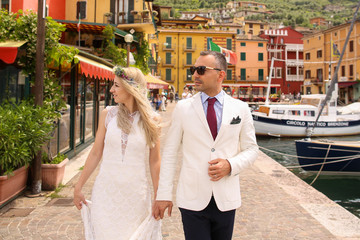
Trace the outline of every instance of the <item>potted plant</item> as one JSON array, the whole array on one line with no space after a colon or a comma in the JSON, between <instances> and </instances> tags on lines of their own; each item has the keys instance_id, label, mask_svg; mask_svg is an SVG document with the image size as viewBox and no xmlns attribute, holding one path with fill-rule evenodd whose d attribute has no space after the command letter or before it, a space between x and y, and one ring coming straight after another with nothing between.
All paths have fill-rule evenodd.
<instances>
[{"instance_id":1,"label":"potted plant","mask_svg":"<svg viewBox=\"0 0 360 240\"><path fill-rule=\"evenodd\" d=\"M18 105L8 102L0 105L0 205L2 205L10 200L25 189L28 175L28 167L34 156L41 148L43 143L47 141L50 137L52 125L45 116L46 115L44 109L39 107L34 107L33 103L25 101Z\"/></svg>"},{"instance_id":2,"label":"potted plant","mask_svg":"<svg viewBox=\"0 0 360 240\"><path fill-rule=\"evenodd\" d=\"M42 152L42 166L41 164L42 172L42 190L53 190L57 188L62 181L64 176L65 168L66 165L69 160L66 156L66 155L59 153L53 158L49 157L51 156L45 152Z\"/></svg>"}]
</instances>

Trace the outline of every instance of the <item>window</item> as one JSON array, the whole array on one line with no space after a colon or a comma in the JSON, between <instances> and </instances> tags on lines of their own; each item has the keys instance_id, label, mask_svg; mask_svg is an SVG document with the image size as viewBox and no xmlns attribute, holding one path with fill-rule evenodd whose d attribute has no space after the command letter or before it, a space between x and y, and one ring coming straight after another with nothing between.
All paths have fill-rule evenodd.
<instances>
[{"instance_id":1,"label":"window","mask_svg":"<svg viewBox=\"0 0 360 240\"><path fill-rule=\"evenodd\" d=\"M186 79L187 81L191 81L192 80L192 76L189 68L188 70L187 68L186 73Z\"/></svg>"},{"instance_id":2,"label":"window","mask_svg":"<svg viewBox=\"0 0 360 240\"><path fill-rule=\"evenodd\" d=\"M354 51L354 41L352 40L350 41L349 42L349 51L352 52Z\"/></svg>"},{"instance_id":3,"label":"window","mask_svg":"<svg viewBox=\"0 0 360 240\"><path fill-rule=\"evenodd\" d=\"M207 49L210 49L210 41L212 41L212 37L208 37L207 40Z\"/></svg>"},{"instance_id":4,"label":"window","mask_svg":"<svg viewBox=\"0 0 360 240\"><path fill-rule=\"evenodd\" d=\"M314 117L315 115L315 111L311 110L304 110L304 116L310 116Z\"/></svg>"},{"instance_id":5,"label":"window","mask_svg":"<svg viewBox=\"0 0 360 240\"><path fill-rule=\"evenodd\" d=\"M0 7L6 9L8 12L10 10L9 5L10 7L9 2L11 0L0 0L1 6Z\"/></svg>"},{"instance_id":6,"label":"window","mask_svg":"<svg viewBox=\"0 0 360 240\"><path fill-rule=\"evenodd\" d=\"M288 116L289 115L299 116L300 114L300 110L289 110L288 112Z\"/></svg>"},{"instance_id":7,"label":"window","mask_svg":"<svg viewBox=\"0 0 360 240\"><path fill-rule=\"evenodd\" d=\"M323 80L323 69L317 69L317 76L316 76L318 81L322 82Z\"/></svg>"},{"instance_id":8,"label":"window","mask_svg":"<svg viewBox=\"0 0 360 240\"><path fill-rule=\"evenodd\" d=\"M241 61L246 61L246 53L242 52L240 53L241 55Z\"/></svg>"},{"instance_id":9,"label":"window","mask_svg":"<svg viewBox=\"0 0 360 240\"><path fill-rule=\"evenodd\" d=\"M171 81L172 80L171 78L171 74L172 70L171 72L172 69L166 69L166 79L167 81Z\"/></svg>"},{"instance_id":10,"label":"window","mask_svg":"<svg viewBox=\"0 0 360 240\"><path fill-rule=\"evenodd\" d=\"M310 53L306 53L305 56L305 60L310 60Z\"/></svg>"},{"instance_id":11,"label":"window","mask_svg":"<svg viewBox=\"0 0 360 240\"><path fill-rule=\"evenodd\" d=\"M251 22L249 25L249 28L253 28L253 24Z\"/></svg>"},{"instance_id":12,"label":"window","mask_svg":"<svg viewBox=\"0 0 360 240\"><path fill-rule=\"evenodd\" d=\"M226 45L228 50L232 50L232 39L226 39L226 43L228 43Z\"/></svg>"},{"instance_id":13,"label":"window","mask_svg":"<svg viewBox=\"0 0 360 240\"><path fill-rule=\"evenodd\" d=\"M306 70L305 75L305 79L310 79L311 77L311 70Z\"/></svg>"},{"instance_id":14,"label":"window","mask_svg":"<svg viewBox=\"0 0 360 240\"><path fill-rule=\"evenodd\" d=\"M271 112L274 114L284 114L285 112L285 110L278 110L276 109Z\"/></svg>"},{"instance_id":15,"label":"window","mask_svg":"<svg viewBox=\"0 0 360 240\"><path fill-rule=\"evenodd\" d=\"M282 76L282 68L276 68L276 76L277 78L281 78Z\"/></svg>"},{"instance_id":16,"label":"window","mask_svg":"<svg viewBox=\"0 0 360 240\"><path fill-rule=\"evenodd\" d=\"M318 50L317 53L317 58L322 58L322 50Z\"/></svg>"},{"instance_id":17,"label":"window","mask_svg":"<svg viewBox=\"0 0 360 240\"><path fill-rule=\"evenodd\" d=\"M166 56L166 62L165 63L167 64L171 64L171 53L168 53L167 51Z\"/></svg>"},{"instance_id":18,"label":"window","mask_svg":"<svg viewBox=\"0 0 360 240\"><path fill-rule=\"evenodd\" d=\"M245 47L246 46L246 42L242 42L241 41L240 46Z\"/></svg>"},{"instance_id":19,"label":"window","mask_svg":"<svg viewBox=\"0 0 360 240\"><path fill-rule=\"evenodd\" d=\"M172 46L172 37L166 37L166 48L171 48Z\"/></svg>"},{"instance_id":20,"label":"window","mask_svg":"<svg viewBox=\"0 0 360 240\"><path fill-rule=\"evenodd\" d=\"M284 44L284 39L282 37L280 40L281 45L282 44Z\"/></svg>"},{"instance_id":21,"label":"window","mask_svg":"<svg viewBox=\"0 0 360 240\"><path fill-rule=\"evenodd\" d=\"M353 76L353 65L349 65L349 76Z\"/></svg>"},{"instance_id":22,"label":"window","mask_svg":"<svg viewBox=\"0 0 360 240\"><path fill-rule=\"evenodd\" d=\"M258 53L258 61L263 61L263 53Z\"/></svg>"},{"instance_id":23,"label":"window","mask_svg":"<svg viewBox=\"0 0 360 240\"><path fill-rule=\"evenodd\" d=\"M341 76L343 76L344 78L345 74L345 66L341 66Z\"/></svg>"},{"instance_id":24,"label":"window","mask_svg":"<svg viewBox=\"0 0 360 240\"><path fill-rule=\"evenodd\" d=\"M262 69L258 69L258 79L259 81L263 81L264 79L264 70Z\"/></svg>"},{"instance_id":25,"label":"window","mask_svg":"<svg viewBox=\"0 0 360 240\"><path fill-rule=\"evenodd\" d=\"M246 70L247 69L243 68L241 70L241 80L246 80Z\"/></svg>"},{"instance_id":26,"label":"window","mask_svg":"<svg viewBox=\"0 0 360 240\"><path fill-rule=\"evenodd\" d=\"M277 52L277 59L282 59L282 52Z\"/></svg>"},{"instance_id":27,"label":"window","mask_svg":"<svg viewBox=\"0 0 360 240\"><path fill-rule=\"evenodd\" d=\"M24 99L26 90L26 86L28 83L24 75L21 74L21 71L12 65L6 65L6 67L1 69L0 70L0 103L5 100L8 99L15 100L17 104L18 103L23 99Z\"/></svg>"},{"instance_id":28,"label":"window","mask_svg":"<svg viewBox=\"0 0 360 240\"><path fill-rule=\"evenodd\" d=\"M232 80L232 70L230 69L227 70L227 75L226 80Z\"/></svg>"},{"instance_id":29,"label":"window","mask_svg":"<svg viewBox=\"0 0 360 240\"><path fill-rule=\"evenodd\" d=\"M77 2L76 17L78 19L86 19L86 1L79 1Z\"/></svg>"},{"instance_id":30,"label":"window","mask_svg":"<svg viewBox=\"0 0 360 240\"><path fill-rule=\"evenodd\" d=\"M192 49L192 38L191 37L187 37L186 40L186 49Z\"/></svg>"},{"instance_id":31,"label":"window","mask_svg":"<svg viewBox=\"0 0 360 240\"><path fill-rule=\"evenodd\" d=\"M263 47L263 43L258 43L258 47Z\"/></svg>"},{"instance_id":32,"label":"window","mask_svg":"<svg viewBox=\"0 0 360 240\"><path fill-rule=\"evenodd\" d=\"M303 68L299 68L299 74L300 76L304 74L304 69Z\"/></svg>"},{"instance_id":33,"label":"window","mask_svg":"<svg viewBox=\"0 0 360 240\"><path fill-rule=\"evenodd\" d=\"M270 38L270 43L273 44L274 44L274 38Z\"/></svg>"},{"instance_id":34,"label":"window","mask_svg":"<svg viewBox=\"0 0 360 240\"><path fill-rule=\"evenodd\" d=\"M186 53L186 65L192 65L192 53Z\"/></svg>"},{"instance_id":35,"label":"window","mask_svg":"<svg viewBox=\"0 0 360 240\"><path fill-rule=\"evenodd\" d=\"M264 29L264 25L262 24L260 24L260 29L263 30Z\"/></svg>"}]
</instances>

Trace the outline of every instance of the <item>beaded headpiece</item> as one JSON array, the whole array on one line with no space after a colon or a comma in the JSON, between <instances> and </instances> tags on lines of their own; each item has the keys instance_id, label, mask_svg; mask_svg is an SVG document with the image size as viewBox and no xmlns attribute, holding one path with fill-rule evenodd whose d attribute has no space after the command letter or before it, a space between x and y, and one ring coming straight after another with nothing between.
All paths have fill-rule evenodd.
<instances>
[{"instance_id":1,"label":"beaded headpiece","mask_svg":"<svg viewBox=\"0 0 360 240\"><path fill-rule=\"evenodd\" d=\"M126 81L126 82L132 86L136 85L136 83L133 78L131 78L127 75L126 74L123 68L119 66L115 66L113 69L114 72L116 76L120 77L121 78Z\"/></svg>"},{"instance_id":2,"label":"beaded headpiece","mask_svg":"<svg viewBox=\"0 0 360 240\"><path fill-rule=\"evenodd\" d=\"M142 93L146 94L146 89L147 88L143 89L145 87L143 87L132 78L127 75L125 71L122 67L117 65L113 69L114 74L122 79L131 86L136 89Z\"/></svg>"}]
</instances>

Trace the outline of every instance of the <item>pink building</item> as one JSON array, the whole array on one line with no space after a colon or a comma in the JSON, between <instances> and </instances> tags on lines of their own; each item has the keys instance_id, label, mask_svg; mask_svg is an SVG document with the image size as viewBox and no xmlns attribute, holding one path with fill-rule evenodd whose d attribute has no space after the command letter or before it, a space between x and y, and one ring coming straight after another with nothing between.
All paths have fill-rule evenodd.
<instances>
[{"instance_id":1,"label":"pink building","mask_svg":"<svg viewBox=\"0 0 360 240\"><path fill-rule=\"evenodd\" d=\"M303 35L290 27L285 27L287 28L266 30L265 32L259 36L268 40L268 66L270 71L272 57L276 58L275 59L272 72L272 84L280 84L281 92L287 94L291 93L294 94L300 92L304 79L303 68L304 70L303 51L303 41L302 39Z\"/></svg>"},{"instance_id":2,"label":"pink building","mask_svg":"<svg viewBox=\"0 0 360 240\"><path fill-rule=\"evenodd\" d=\"M5 0L0 0L1 4L1 7L6 9L12 12L16 12L21 9L24 10L32 10L36 12L37 12L38 6L38 0L11 0L3 1ZM46 10L47 16L51 16L54 19L60 19L64 20L65 18L65 0L46 0Z\"/></svg>"}]
</instances>

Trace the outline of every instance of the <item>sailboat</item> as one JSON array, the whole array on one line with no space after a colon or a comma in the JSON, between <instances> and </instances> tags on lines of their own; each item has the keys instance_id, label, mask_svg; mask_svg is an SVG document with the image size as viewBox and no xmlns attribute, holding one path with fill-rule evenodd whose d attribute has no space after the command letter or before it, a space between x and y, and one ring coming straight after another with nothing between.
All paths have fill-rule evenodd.
<instances>
[{"instance_id":1,"label":"sailboat","mask_svg":"<svg viewBox=\"0 0 360 240\"><path fill-rule=\"evenodd\" d=\"M318 140L313 140L309 137L313 136L314 129L318 128L318 121L322 113L323 109L327 106L327 102L330 100L336 85L338 72L350 35L353 29L354 24L360 5L360 1L359 1L351 23L351 25L344 44L337 67L325 98L322 103L314 124L312 128L307 128L307 138L302 140L295 141L298 160L301 167L305 170L318 171L317 177L321 173L327 172L346 173L360 173L360 141L346 141Z\"/></svg>"}]
</instances>

